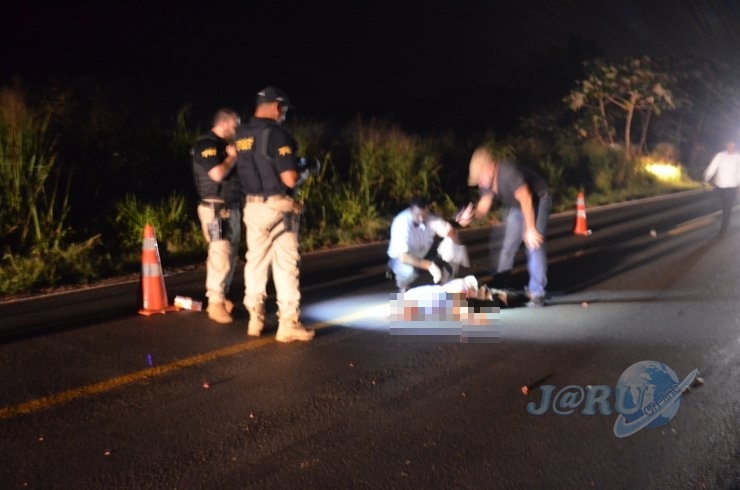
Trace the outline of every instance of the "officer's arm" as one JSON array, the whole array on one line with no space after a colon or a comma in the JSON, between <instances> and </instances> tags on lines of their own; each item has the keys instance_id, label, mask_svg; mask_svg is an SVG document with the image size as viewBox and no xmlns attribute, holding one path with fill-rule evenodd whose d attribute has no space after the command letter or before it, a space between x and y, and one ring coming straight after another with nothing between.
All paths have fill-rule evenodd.
<instances>
[{"instance_id":1,"label":"officer's arm","mask_svg":"<svg viewBox=\"0 0 740 490\"><path fill-rule=\"evenodd\" d=\"M296 147L295 143L289 135L283 131L278 130L270 132L270 137L268 143L268 154L273 158L274 164L279 173L280 180L284 186L292 191L296 188L299 176L298 176L295 152L296 154Z\"/></svg>"},{"instance_id":2,"label":"officer's arm","mask_svg":"<svg viewBox=\"0 0 740 490\"><path fill-rule=\"evenodd\" d=\"M221 164L215 166L208 171L208 176L215 182L221 182L230 172L234 166L234 163L236 159L236 151L234 145L227 145L226 150L227 156Z\"/></svg>"},{"instance_id":3,"label":"officer's arm","mask_svg":"<svg viewBox=\"0 0 740 490\"><path fill-rule=\"evenodd\" d=\"M298 172L295 170L286 170L280 173L280 177L282 182L287 188L292 189L296 187L298 180Z\"/></svg>"}]
</instances>

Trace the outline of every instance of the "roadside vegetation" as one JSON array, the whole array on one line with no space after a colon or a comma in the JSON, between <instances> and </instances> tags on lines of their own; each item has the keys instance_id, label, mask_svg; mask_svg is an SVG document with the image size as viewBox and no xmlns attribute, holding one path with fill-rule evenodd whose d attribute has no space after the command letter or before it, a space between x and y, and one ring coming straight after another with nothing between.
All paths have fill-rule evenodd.
<instances>
[{"instance_id":1,"label":"roadside vegetation","mask_svg":"<svg viewBox=\"0 0 740 490\"><path fill-rule=\"evenodd\" d=\"M479 134L412 134L391 120L357 118L342 126L313 121L290 120L286 123L306 157L321 160L321 175L309 180L300 191L305 204L301 237L303 251L344 246L387 239L390 220L417 193L430 197L438 213L450 219L459 207L477 198L476 190L466 187L468 158L478 144L492 141L502 154L537 169L546 177L555 194L554 211L573 210L578 192L586 192L588 206L621 201L697 187L703 169L727 137L738 137L735 121L740 120L740 103L725 81L723 67L699 61L673 62L642 57L615 61L596 59L583 64L569 91L521 120L518 128L506 135L483 129ZM189 149L199 134L208 130L206 122L193 122L187 104L169 120L136 121L126 109L116 105L99 88L86 85L48 88L44 93L28 93L19 80L0 87L0 296L33 293L64 285L89 283L111 276L136 272L140 266L140 246L145 223L155 227L163 265L173 266L198 263L205 259L205 245L195 216L196 198L192 182ZM494 209L490 223L498 218Z\"/></svg>"}]
</instances>

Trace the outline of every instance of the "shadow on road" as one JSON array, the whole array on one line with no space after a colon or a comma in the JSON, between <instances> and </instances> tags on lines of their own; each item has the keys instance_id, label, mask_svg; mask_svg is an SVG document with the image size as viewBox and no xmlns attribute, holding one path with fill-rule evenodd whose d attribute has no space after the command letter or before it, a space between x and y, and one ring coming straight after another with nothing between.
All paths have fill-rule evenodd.
<instances>
[{"instance_id":1,"label":"shadow on road","mask_svg":"<svg viewBox=\"0 0 740 490\"><path fill-rule=\"evenodd\" d=\"M717 242L718 238L712 237L692 249L693 244L683 240L675 240L668 244L654 244L649 242L601 247L549 266L548 276L551 280L548 289L568 293L578 292L596 285L612 278L643 267L658 266L659 261L664 257L683 253L682 268L660 268L659 273L652 276L650 280L635 285L635 289L665 289L680 284L684 277L698 261L708 253Z\"/></svg>"}]
</instances>

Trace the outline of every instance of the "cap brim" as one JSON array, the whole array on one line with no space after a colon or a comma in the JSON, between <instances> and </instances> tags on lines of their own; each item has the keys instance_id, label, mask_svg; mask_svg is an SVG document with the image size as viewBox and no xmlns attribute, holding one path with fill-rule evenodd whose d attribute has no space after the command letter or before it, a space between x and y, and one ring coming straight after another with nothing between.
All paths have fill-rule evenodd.
<instances>
[{"instance_id":1,"label":"cap brim","mask_svg":"<svg viewBox=\"0 0 740 490\"><path fill-rule=\"evenodd\" d=\"M278 99L270 100L260 99L258 98L255 102L257 106L258 105L274 103L279 103L277 104L281 107L287 107L288 109L295 110L296 106L291 103L289 102L291 101L286 102Z\"/></svg>"}]
</instances>

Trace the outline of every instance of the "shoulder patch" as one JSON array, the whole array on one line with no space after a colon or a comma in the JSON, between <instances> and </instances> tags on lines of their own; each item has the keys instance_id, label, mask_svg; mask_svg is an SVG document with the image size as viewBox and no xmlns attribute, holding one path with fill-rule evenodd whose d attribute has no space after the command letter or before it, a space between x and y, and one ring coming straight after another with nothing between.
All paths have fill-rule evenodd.
<instances>
[{"instance_id":1,"label":"shoulder patch","mask_svg":"<svg viewBox=\"0 0 740 490\"><path fill-rule=\"evenodd\" d=\"M278 152L279 156L287 156L292 154L292 148L289 146L283 146L279 148L278 147Z\"/></svg>"}]
</instances>

